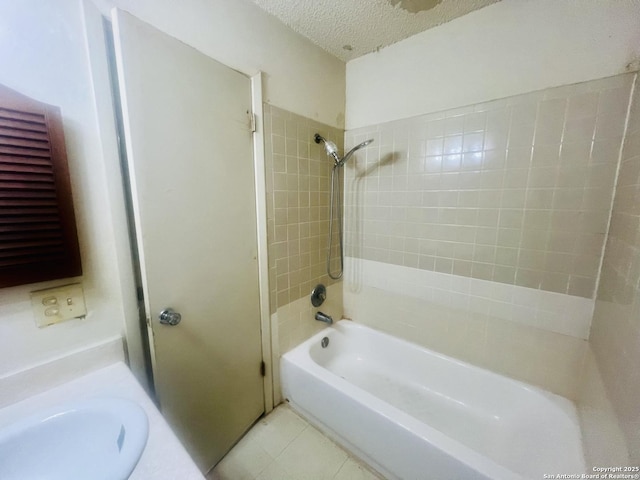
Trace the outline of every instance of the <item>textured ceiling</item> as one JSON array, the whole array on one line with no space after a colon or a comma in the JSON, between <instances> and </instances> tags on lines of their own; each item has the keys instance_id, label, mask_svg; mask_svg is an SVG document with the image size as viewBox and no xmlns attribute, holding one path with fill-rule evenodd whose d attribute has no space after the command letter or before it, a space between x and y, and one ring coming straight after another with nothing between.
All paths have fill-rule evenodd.
<instances>
[{"instance_id":1,"label":"textured ceiling","mask_svg":"<svg viewBox=\"0 0 640 480\"><path fill-rule=\"evenodd\" d=\"M342 60L347 61L389 45L432 27L436 26L500 0L251 0L257 5L279 19L292 29Z\"/></svg>"}]
</instances>

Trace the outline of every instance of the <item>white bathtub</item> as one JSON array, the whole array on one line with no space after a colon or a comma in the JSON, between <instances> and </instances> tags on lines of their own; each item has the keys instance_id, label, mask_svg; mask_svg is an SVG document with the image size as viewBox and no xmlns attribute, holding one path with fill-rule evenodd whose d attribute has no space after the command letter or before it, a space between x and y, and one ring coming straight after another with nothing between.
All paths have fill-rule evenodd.
<instances>
[{"instance_id":1,"label":"white bathtub","mask_svg":"<svg viewBox=\"0 0 640 480\"><path fill-rule=\"evenodd\" d=\"M350 321L342 321L320 332L281 358L281 382L284 396L294 408L389 479L423 480L484 479L542 479L544 474L585 473L580 430L574 406L570 401L542 390L434 352ZM326 349L320 345L324 336L330 340Z\"/></svg>"}]
</instances>

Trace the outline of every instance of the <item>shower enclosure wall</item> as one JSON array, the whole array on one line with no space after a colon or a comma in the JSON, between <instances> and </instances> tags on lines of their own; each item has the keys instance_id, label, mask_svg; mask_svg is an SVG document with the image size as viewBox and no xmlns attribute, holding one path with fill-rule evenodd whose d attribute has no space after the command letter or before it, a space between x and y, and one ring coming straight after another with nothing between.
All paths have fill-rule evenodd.
<instances>
[{"instance_id":1,"label":"shower enclosure wall","mask_svg":"<svg viewBox=\"0 0 640 480\"><path fill-rule=\"evenodd\" d=\"M338 149L343 150L343 130L331 127L273 106L264 104L265 153L267 192L267 217L269 261L270 303L273 337L278 340L274 347L274 371L277 395L279 352L284 353L320 329L323 325L313 320L315 311L308 298L316 284L321 283L327 285L327 299L322 306L322 311L336 319L342 317L342 282L330 279L326 272L326 250L329 227L329 202L330 180L332 164L328 161L323 149L313 142L315 132L336 143ZM334 231L331 269L335 271L339 268L337 233Z\"/></svg>"},{"instance_id":2,"label":"shower enclosure wall","mask_svg":"<svg viewBox=\"0 0 640 480\"><path fill-rule=\"evenodd\" d=\"M345 278L345 316L439 351L535 384L579 402L583 368L589 355L588 341L603 251L612 217L611 231L629 247L610 251L612 277L623 279L621 253L631 259L637 240L626 232L637 231L631 197L634 191L634 129L629 129L625 178L616 176L635 74L625 74L347 131L346 148L372 137L376 142L346 168L345 218L347 258ZM621 214L610 215L616 182L628 186L618 192ZM639 410L622 402L618 408L630 422ZM613 334L605 334L593 344L614 346ZM608 361L608 378L615 378L613 366L624 369L619 361ZM634 288L629 287L624 301L635 306ZM610 330L612 320L600 320L602 333ZM617 393L632 388L617 386ZM633 284L621 279L619 285Z\"/></svg>"}]
</instances>

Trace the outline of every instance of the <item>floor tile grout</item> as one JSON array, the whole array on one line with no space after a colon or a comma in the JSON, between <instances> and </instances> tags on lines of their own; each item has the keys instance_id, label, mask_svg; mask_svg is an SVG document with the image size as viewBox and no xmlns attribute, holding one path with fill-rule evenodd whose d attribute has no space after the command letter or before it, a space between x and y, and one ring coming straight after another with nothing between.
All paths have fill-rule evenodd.
<instances>
[{"instance_id":1,"label":"floor tile grout","mask_svg":"<svg viewBox=\"0 0 640 480\"><path fill-rule=\"evenodd\" d=\"M282 404L257 422L211 472L207 476L207 480L255 480L259 478L272 478L277 469L291 479L299 478L337 480L350 460L356 467L349 467L351 472L356 468L362 480L375 480L383 478L375 474L359 459L325 435L286 404ZM264 442L278 442L282 440L283 447L277 446L278 452L274 457L271 452L263 447ZM296 433L291 435L287 433L297 430L296 425L303 427Z\"/></svg>"}]
</instances>

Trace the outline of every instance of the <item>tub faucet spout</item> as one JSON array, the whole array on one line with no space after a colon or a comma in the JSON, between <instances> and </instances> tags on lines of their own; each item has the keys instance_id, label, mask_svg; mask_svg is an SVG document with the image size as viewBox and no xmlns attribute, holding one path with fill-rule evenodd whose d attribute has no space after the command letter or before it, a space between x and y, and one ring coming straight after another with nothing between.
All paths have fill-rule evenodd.
<instances>
[{"instance_id":1,"label":"tub faucet spout","mask_svg":"<svg viewBox=\"0 0 640 480\"><path fill-rule=\"evenodd\" d=\"M327 315L322 312L318 311L315 315L315 320L323 322L328 324L332 324L333 320L331 316Z\"/></svg>"}]
</instances>

